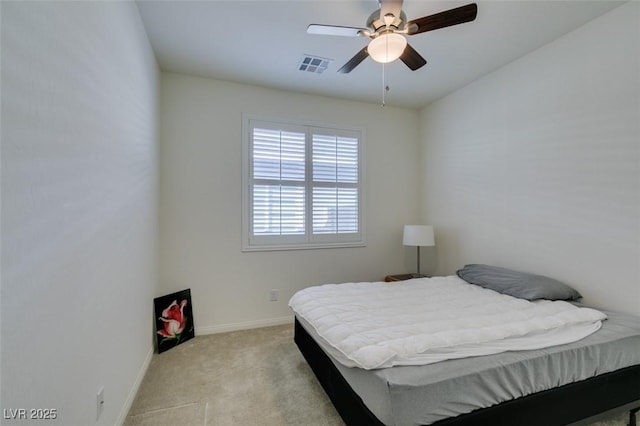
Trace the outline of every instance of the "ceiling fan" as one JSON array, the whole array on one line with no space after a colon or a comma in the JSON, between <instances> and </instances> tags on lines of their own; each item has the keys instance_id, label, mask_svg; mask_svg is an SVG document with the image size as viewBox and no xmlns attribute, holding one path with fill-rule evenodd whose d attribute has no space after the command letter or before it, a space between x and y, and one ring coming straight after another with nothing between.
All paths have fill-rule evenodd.
<instances>
[{"instance_id":1,"label":"ceiling fan","mask_svg":"<svg viewBox=\"0 0 640 426\"><path fill-rule=\"evenodd\" d=\"M414 49L407 42L405 35L413 35L442 28L472 21L476 18L478 5L474 3L420 18L408 21L402 9L403 0L379 0L380 8L372 13L367 20L366 28L313 24L309 25L307 29L308 34L362 37L369 37L371 41L337 71L343 73L348 73L369 56L374 60L381 63L387 63L399 59L414 71L425 65L427 61Z\"/></svg>"}]
</instances>

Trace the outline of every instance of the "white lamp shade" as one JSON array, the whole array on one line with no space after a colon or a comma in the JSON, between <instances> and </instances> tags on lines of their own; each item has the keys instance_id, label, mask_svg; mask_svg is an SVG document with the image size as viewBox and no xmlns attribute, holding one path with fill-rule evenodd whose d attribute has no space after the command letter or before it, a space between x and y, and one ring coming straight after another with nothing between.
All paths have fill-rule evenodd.
<instances>
[{"instance_id":1,"label":"white lamp shade","mask_svg":"<svg viewBox=\"0 0 640 426\"><path fill-rule=\"evenodd\" d=\"M373 60L380 63L389 63L399 58L405 49L407 44L407 40L403 35L394 33L386 33L378 36L372 40L367 47L367 51Z\"/></svg>"},{"instance_id":2,"label":"white lamp shade","mask_svg":"<svg viewBox=\"0 0 640 426\"><path fill-rule=\"evenodd\" d=\"M403 245L408 246L434 246L435 244L434 234L432 226L424 225L404 225L403 241Z\"/></svg>"}]
</instances>

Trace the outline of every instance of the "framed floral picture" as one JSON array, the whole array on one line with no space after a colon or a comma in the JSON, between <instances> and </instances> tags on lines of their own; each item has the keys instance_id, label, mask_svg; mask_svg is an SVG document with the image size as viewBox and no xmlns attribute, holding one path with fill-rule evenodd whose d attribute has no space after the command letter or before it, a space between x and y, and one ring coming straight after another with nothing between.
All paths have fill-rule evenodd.
<instances>
[{"instance_id":1,"label":"framed floral picture","mask_svg":"<svg viewBox=\"0 0 640 426\"><path fill-rule=\"evenodd\" d=\"M161 353L178 345L194 337L194 326L190 288L181 291L163 296L155 298L154 302L156 321L156 332L158 353Z\"/></svg>"}]
</instances>

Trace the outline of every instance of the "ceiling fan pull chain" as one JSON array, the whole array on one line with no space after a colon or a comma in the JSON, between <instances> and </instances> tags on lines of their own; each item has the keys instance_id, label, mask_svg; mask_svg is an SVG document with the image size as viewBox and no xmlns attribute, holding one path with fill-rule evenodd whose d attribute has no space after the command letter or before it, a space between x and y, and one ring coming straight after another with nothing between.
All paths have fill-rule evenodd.
<instances>
[{"instance_id":1,"label":"ceiling fan pull chain","mask_svg":"<svg viewBox=\"0 0 640 426\"><path fill-rule=\"evenodd\" d=\"M383 62L382 67L382 105L380 106L384 107L385 105L385 92L386 92L385 88L386 84L385 73L385 65Z\"/></svg>"}]
</instances>

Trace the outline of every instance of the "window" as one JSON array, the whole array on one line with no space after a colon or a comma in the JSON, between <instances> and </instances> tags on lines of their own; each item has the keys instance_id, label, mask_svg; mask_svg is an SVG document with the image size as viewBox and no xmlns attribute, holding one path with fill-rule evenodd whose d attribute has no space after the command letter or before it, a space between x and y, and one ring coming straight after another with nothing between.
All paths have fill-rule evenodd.
<instances>
[{"instance_id":1,"label":"window","mask_svg":"<svg viewBox=\"0 0 640 426\"><path fill-rule=\"evenodd\" d=\"M277 122L244 115L243 123L243 251L356 246L364 245L362 222L362 131L353 129L338 129L283 121Z\"/></svg>"}]
</instances>

